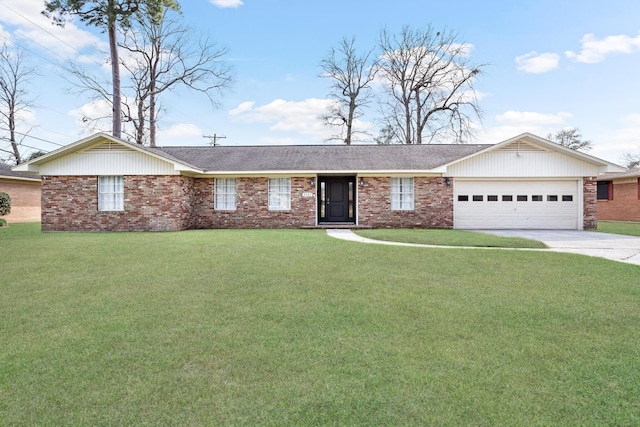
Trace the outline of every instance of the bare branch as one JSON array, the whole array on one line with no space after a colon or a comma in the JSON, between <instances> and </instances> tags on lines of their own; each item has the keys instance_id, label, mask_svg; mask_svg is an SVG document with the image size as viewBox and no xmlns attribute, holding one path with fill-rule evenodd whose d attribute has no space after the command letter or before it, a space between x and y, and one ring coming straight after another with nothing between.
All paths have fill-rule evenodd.
<instances>
[{"instance_id":1,"label":"bare branch","mask_svg":"<svg viewBox=\"0 0 640 427\"><path fill-rule=\"evenodd\" d=\"M11 50L5 42L0 49L0 122L9 135L7 139L10 142L14 161L17 165L22 162L22 158L20 150L20 146L24 137L18 141L16 138L17 128L23 118L23 114L27 112L33 104L33 99L30 98L28 89L32 78L37 74L36 69L26 64L25 60L24 51L18 48Z\"/></svg>"},{"instance_id":2,"label":"bare branch","mask_svg":"<svg viewBox=\"0 0 640 427\"><path fill-rule=\"evenodd\" d=\"M369 104L371 99L370 88L378 69L377 60L373 59L373 49L361 55L356 52L355 43L355 36L350 39L344 37L337 48L332 47L328 55L321 62L321 66L324 72L323 77L332 79L330 96L337 102L329 106L326 114L321 117L326 126L338 127L339 133L329 138L343 140L348 146L352 143L354 135L365 132L356 130L354 126L357 119L363 115L362 109Z\"/></svg>"},{"instance_id":3,"label":"bare branch","mask_svg":"<svg viewBox=\"0 0 640 427\"><path fill-rule=\"evenodd\" d=\"M425 135L431 142L454 137L455 142L462 142L470 137L472 120L481 117L473 84L482 72L483 65L470 65L468 59L469 45L458 42L458 35L447 30L436 31L430 26L423 30L415 30L405 25L399 35L394 35L384 28L380 34L380 47L383 52L380 61L381 75L385 83L386 96L382 102L383 108L384 123L396 132L406 144L421 144Z\"/></svg>"}]
</instances>

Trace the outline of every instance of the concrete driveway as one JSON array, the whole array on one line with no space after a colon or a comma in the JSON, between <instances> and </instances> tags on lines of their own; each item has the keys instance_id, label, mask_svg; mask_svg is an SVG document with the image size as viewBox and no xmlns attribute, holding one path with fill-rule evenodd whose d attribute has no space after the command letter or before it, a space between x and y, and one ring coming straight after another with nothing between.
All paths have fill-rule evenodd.
<instances>
[{"instance_id":1,"label":"concrete driveway","mask_svg":"<svg viewBox=\"0 0 640 427\"><path fill-rule=\"evenodd\" d=\"M585 231L569 230L472 230L472 231L508 237L520 237L540 241L546 244L550 249L522 249L471 247L464 249L509 250L546 250L558 252L572 253L603 258L632 264L640 265L640 237L636 237ZM365 238L357 235L348 229L328 229L327 234L335 238L363 243L419 247L434 247L443 248L446 246L439 246L382 241ZM464 247L454 247L460 249Z\"/></svg>"},{"instance_id":2,"label":"concrete driveway","mask_svg":"<svg viewBox=\"0 0 640 427\"><path fill-rule=\"evenodd\" d=\"M473 230L480 232L508 237L520 237L544 242L552 251L558 252L573 253L603 258L633 264L640 265L640 237L636 237L595 232L571 230Z\"/></svg>"}]
</instances>

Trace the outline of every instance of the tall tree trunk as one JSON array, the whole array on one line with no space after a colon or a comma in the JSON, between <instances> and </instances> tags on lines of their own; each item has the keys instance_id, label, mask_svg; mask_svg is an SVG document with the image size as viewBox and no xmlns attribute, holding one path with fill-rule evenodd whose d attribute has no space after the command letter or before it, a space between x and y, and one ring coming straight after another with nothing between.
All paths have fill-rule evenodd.
<instances>
[{"instance_id":1,"label":"tall tree trunk","mask_svg":"<svg viewBox=\"0 0 640 427\"><path fill-rule=\"evenodd\" d=\"M21 157L16 140L15 135L15 130L16 126L15 123L14 105L11 105L9 115L9 122L10 142L15 156L16 164L20 164L22 161Z\"/></svg>"},{"instance_id":2,"label":"tall tree trunk","mask_svg":"<svg viewBox=\"0 0 640 427\"><path fill-rule=\"evenodd\" d=\"M156 147L156 95L152 90L149 97L150 101L149 102L149 122L150 144L151 147Z\"/></svg>"},{"instance_id":3,"label":"tall tree trunk","mask_svg":"<svg viewBox=\"0 0 640 427\"><path fill-rule=\"evenodd\" d=\"M117 42L116 21L114 0L109 0L109 6L110 10L113 14L110 18L108 33L110 49L112 74L112 104L113 120L112 132L113 136L119 138L121 137L121 123L122 117L120 73L120 68Z\"/></svg>"},{"instance_id":4,"label":"tall tree trunk","mask_svg":"<svg viewBox=\"0 0 640 427\"><path fill-rule=\"evenodd\" d=\"M136 139L136 143L140 145L144 145L145 123L144 100L140 100L137 104L137 115L138 117L137 124L135 120L134 122Z\"/></svg>"}]
</instances>

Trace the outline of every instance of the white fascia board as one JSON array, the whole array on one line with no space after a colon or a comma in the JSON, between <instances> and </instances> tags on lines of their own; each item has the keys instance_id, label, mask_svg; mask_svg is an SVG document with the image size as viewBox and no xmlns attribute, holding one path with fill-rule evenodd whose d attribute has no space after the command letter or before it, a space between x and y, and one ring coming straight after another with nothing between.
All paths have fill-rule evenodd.
<instances>
[{"instance_id":1,"label":"white fascia board","mask_svg":"<svg viewBox=\"0 0 640 427\"><path fill-rule=\"evenodd\" d=\"M200 177L213 176L266 176L280 175L285 176L310 176L325 175L329 176L334 175L380 176L397 175L428 175L441 176L443 172L434 170L321 170L317 171L301 170L266 170L262 171L205 171Z\"/></svg>"},{"instance_id":2,"label":"white fascia board","mask_svg":"<svg viewBox=\"0 0 640 427\"><path fill-rule=\"evenodd\" d=\"M0 175L1 180L2 179L13 180L23 181L34 182L40 182L40 178L38 177L31 178L27 177L20 177L14 176Z\"/></svg>"}]
</instances>

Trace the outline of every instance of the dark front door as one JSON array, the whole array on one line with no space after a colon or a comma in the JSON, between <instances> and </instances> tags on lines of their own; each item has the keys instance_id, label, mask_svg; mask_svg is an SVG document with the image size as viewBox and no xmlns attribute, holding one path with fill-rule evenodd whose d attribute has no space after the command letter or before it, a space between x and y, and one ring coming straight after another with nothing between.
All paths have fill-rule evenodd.
<instances>
[{"instance_id":1,"label":"dark front door","mask_svg":"<svg viewBox=\"0 0 640 427\"><path fill-rule=\"evenodd\" d=\"M319 195L318 199L319 205L319 222L355 222L355 197L354 193L355 185L355 177L319 177Z\"/></svg>"}]
</instances>

